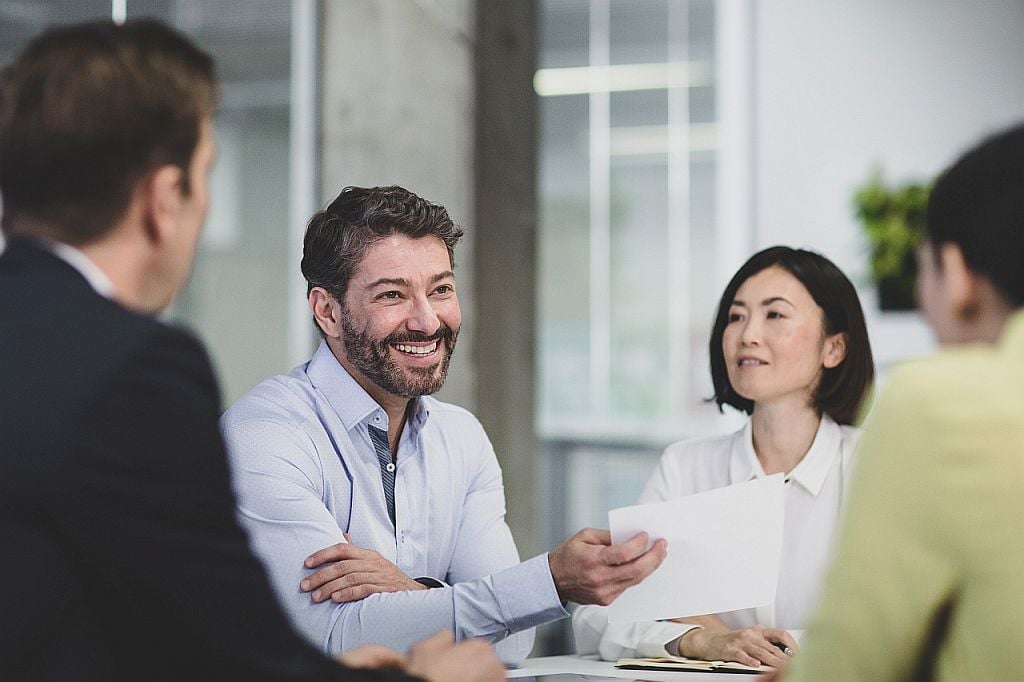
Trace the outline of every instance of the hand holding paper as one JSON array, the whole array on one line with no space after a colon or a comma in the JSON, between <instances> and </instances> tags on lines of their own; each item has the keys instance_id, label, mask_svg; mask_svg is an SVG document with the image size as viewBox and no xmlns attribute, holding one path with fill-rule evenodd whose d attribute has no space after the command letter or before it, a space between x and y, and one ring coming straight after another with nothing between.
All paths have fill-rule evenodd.
<instances>
[{"instance_id":1,"label":"hand holding paper","mask_svg":"<svg viewBox=\"0 0 1024 682\"><path fill-rule=\"evenodd\" d=\"M722 612L767 605L775 600L782 545L784 502L784 475L778 474L661 503L620 508L608 512L612 542L620 543L641 532L647 532L651 540L666 539L671 549L666 559L646 580L624 591L609 607L609 622L630 622L665 619L681 616Z\"/></svg>"},{"instance_id":2,"label":"hand holding paper","mask_svg":"<svg viewBox=\"0 0 1024 682\"><path fill-rule=\"evenodd\" d=\"M625 590L643 580L660 565L666 555L665 541L649 542L646 533L638 533L613 545L608 531L588 528L580 531L549 553L549 564L555 587L561 599L582 604L608 605Z\"/></svg>"}]
</instances>

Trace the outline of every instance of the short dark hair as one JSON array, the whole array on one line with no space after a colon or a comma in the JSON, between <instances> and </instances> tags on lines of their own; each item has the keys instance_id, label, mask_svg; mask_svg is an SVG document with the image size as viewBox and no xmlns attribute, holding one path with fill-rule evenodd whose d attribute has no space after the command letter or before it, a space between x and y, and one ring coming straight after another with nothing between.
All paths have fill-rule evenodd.
<instances>
[{"instance_id":1,"label":"short dark hair","mask_svg":"<svg viewBox=\"0 0 1024 682\"><path fill-rule=\"evenodd\" d=\"M202 118L212 114L218 94L213 59L180 33L154 20L139 20L116 26L113 22L95 22L51 29L33 40L12 64L0 73L0 190L3 196L3 230L9 234L45 231L48 235L78 246L102 237L125 213L136 185L147 173L162 165L176 165L184 170L183 192L188 192L188 169L199 140Z\"/></svg>"},{"instance_id":2,"label":"short dark hair","mask_svg":"<svg viewBox=\"0 0 1024 682\"><path fill-rule=\"evenodd\" d=\"M305 233L301 271L307 281L307 294L315 287L322 287L342 304L350 281L369 246L376 241L393 234L403 234L412 238L437 237L445 244L452 270L455 266L454 250L464 231L454 223L443 206L430 202L399 186L365 188L348 186L326 208L311 217Z\"/></svg>"},{"instance_id":3,"label":"short dark hair","mask_svg":"<svg viewBox=\"0 0 1024 682\"><path fill-rule=\"evenodd\" d=\"M812 398L813 407L819 412L827 414L839 424L852 424L858 419L860 409L874 376L874 362L862 308L854 286L836 265L822 255L806 250L775 246L756 253L740 268L727 285L720 301L709 344L710 366L715 395L713 399L721 409L725 403L751 415L755 402L738 394L729 381L723 347L724 332L729 320L729 311L738 290L750 277L771 267L780 267L800 281L823 312L823 327L826 335L846 333L846 357L835 368L826 368Z\"/></svg>"},{"instance_id":4,"label":"short dark hair","mask_svg":"<svg viewBox=\"0 0 1024 682\"><path fill-rule=\"evenodd\" d=\"M970 150L940 175L933 188L926 212L925 238L935 250L944 243L952 243L959 247L969 268L989 279L999 292L1015 307L1024 307L1024 125L1018 125L988 138Z\"/></svg>"}]
</instances>

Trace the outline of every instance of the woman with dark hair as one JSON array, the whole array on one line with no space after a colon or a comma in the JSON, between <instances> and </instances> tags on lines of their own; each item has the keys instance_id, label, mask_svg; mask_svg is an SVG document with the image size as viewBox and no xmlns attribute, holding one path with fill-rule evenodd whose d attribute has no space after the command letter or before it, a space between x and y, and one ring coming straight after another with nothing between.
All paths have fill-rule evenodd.
<instances>
[{"instance_id":1,"label":"woman with dark hair","mask_svg":"<svg viewBox=\"0 0 1024 682\"><path fill-rule=\"evenodd\" d=\"M751 416L744 428L731 435L679 442L668 447L640 497L640 504L660 502L777 473L785 473L785 523L776 602L769 606L717 614L685 616L666 623L609 624L603 607L581 607L572 617L579 653L599 653L603 659L670 654L702 659L734 661L753 666L783 664L784 652L797 646L788 629L801 629L818 592L850 473L851 457L860 432L853 425L873 377L873 360L862 309L853 285L831 261L816 253L779 246L756 253L736 273L723 292L709 344L715 403L731 406Z\"/></svg>"}]
</instances>

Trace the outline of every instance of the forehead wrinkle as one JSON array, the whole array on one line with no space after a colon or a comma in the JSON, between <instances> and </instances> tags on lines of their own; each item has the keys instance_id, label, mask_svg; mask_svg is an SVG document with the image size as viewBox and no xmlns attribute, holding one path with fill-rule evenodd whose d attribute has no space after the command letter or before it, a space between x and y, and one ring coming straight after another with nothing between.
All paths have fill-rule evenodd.
<instances>
[{"instance_id":1,"label":"forehead wrinkle","mask_svg":"<svg viewBox=\"0 0 1024 682\"><path fill-rule=\"evenodd\" d=\"M394 234L371 242L357 265L350 281L349 289L368 293L380 286L396 286L408 289L449 276L454 277L448 252L442 240L429 237L415 239L402 234ZM433 269L435 274L426 274Z\"/></svg>"}]
</instances>

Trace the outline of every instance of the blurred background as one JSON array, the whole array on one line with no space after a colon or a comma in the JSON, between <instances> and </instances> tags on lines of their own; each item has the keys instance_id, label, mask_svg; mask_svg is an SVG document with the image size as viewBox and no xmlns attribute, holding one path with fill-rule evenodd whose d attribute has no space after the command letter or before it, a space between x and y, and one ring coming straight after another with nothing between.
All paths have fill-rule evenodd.
<instances>
[{"instance_id":1,"label":"blurred background","mask_svg":"<svg viewBox=\"0 0 1024 682\"><path fill-rule=\"evenodd\" d=\"M854 195L870 181L927 184L961 150L985 134L1024 118L1024 4L1017 0L479 0L0 0L0 62L5 63L46 26L92 18L157 17L183 30L216 57L225 88L216 124L220 153L213 180L213 203L192 279L167 316L193 328L210 347L228 405L260 380L307 360L316 343L298 265L305 221L347 185L401 184L446 207L468 231L456 259L465 326L443 398L475 411L492 437L505 474L509 521L524 557L544 551L583 525L607 527L607 509L632 503L665 445L676 439L727 432L743 420L711 408L706 344L718 296L732 273L752 252L775 243L814 249L833 259L858 284L882 377L894 361L930 350L933 342L916 312L881 310L871 269L873 248ZM571 651L565 622L541 628L535 655Z\"/></svg>"}]
</instances>

